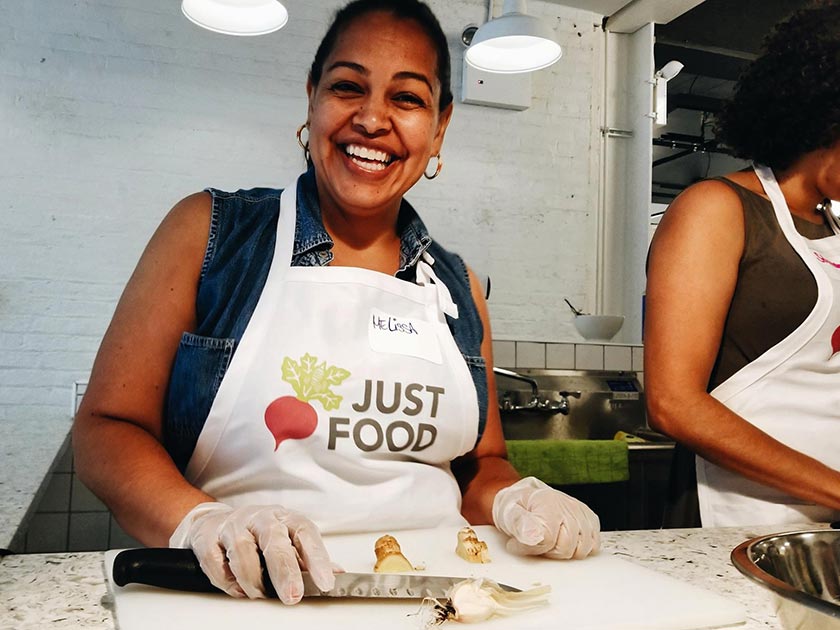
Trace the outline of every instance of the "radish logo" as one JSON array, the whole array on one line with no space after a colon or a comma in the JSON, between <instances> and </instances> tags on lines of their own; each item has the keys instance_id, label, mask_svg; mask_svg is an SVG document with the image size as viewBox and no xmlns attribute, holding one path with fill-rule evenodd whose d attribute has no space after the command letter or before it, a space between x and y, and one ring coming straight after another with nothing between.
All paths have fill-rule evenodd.
<instances>
[{"instance_id":1,"label":"radish logo","mask_svg":"<svg viewBox=\"0 0 840 630\"><path fill-rule=\"evenodd\" d=\"M832 352L832 356L840 351L840 326L833 332L831 340Z\"/></svg>"},{"instance_id":2,"label":"radish logo","mask_svg":"<svg viewBox=\"0 0 840 630\"><path fill-rule=\"evenodd\" d=\"M275 452L283 440L290 439L303 439L313 434L317 425L317 414L310 401L319 401L325 410L337 409L343 397L332 392L331 387L339 385L350 376L350 372L341 368L327 365L325 361L318 363L317 358L306 353L298 362L288 357L284 357L282 368L282 380L290 384L295 392L295 396L285 396L278 398L269 404L264 415L265 423L275 440Z\"/></svg>"}]
</instances>

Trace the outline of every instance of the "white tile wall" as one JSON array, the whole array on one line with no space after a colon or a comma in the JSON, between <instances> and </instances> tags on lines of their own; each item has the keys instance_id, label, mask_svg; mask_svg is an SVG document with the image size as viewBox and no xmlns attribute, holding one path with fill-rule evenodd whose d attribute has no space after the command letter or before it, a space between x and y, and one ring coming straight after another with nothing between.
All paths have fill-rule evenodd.
<instances>
[{"instance_id":1,"label":"white tile wall","mask_svg":"<svg viewBox=\"0 0 840 630\"><path fill-rule=\"evenodd\" d=\"M546 368L546 347L544 343L528 342L516 342L516 368Z\"/></svg>"},{"instance_id":2,"label":"white tile wall","mask_svg":"<svg viewBox=\"0 0 840 630\"><path fill-rule=\"evenodd\" d=\"M575 345L571 343L548 343L546 346L546 368L553 369L575 369Z\"/></svg>"},{"instance_id":3,"label":"white tile wall","mask_svg":"<svg viewBox=\"0 0 840 630\"><path fill-rule=\"evenodd\" d=\"M635 371L640 372L644 370L644 351L643 347L639 346L632 347L632 369Z\"/></svg>"},{"instance_id":4,"label":"white tile wall","mask_svg":"<svg viewBox=\"0 0 840 630\"><path fill-rule=\"evenodd\" d=\"M604 369L608 370L625 371L632 371L632 348L624 346L616 346L604 345Z\"/></svg>"},{"instance_id":5,"label":"white tile wall","mask_svg":"<svg viewBox=\"0 0 840 630\"><path fill-rule=\"evenodd\" d=\"M575 365L576 369L589 370L604 370L604 346L597 344L577 344L575 354Z\"/></svg>"},{"instance_id":6,"label":"white tile wall","mask_svg":"<svg viewBox=\"0 0 840 630\"><path fill-rule=\"evenodd\" d=\"M527 368L629 371L641 372L643 368L643 350L641 346L610 343L605 344L591 343L564 343L498 340L493 342L494 354L494 362L496 366L510 369Z\"/></svg>"},{"instance_id":7,"label":"white tile wall","mask_svg":"<svg viewBox=\"0 0 840 630\"><path fill-rule=\"evenodd\" d=\"M71 512L69 522L68 551L90 551L107 549L109 545L109 536L110 514L106 512Z\"/></svg>"},{"instance_id":8,"label":"white tile wall","mask_svg":"<svg viewBox=\"0 0 840 630\"><path fill-rule=\"evenodd\" d=\"M516 364L516 341L493 341L493 357L494 365L501 367L514 367Z\"/></svg>"},{"instance_id":9,"label":"white tile wall","mask_svg":"<svg viewBox=\"0 0 840 630\"><path fill-rule=\"evenodd\" d=\"M39 512L35 514L30 522L26 535L25 550L32 553L44 553L68 551L69 511L57 512Z\"/></svg>"}]
</instances>

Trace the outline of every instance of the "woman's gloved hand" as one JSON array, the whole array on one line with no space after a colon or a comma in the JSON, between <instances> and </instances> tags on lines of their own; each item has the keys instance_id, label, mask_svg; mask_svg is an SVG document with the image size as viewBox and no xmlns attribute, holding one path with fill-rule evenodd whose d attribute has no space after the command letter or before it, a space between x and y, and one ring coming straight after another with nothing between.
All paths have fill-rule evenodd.
<instances>
[{"instance_id":1,"label":"woman's gloved hand","mask_svg":"<svg viewBox=\"0 0 840 630\"><path fill-rule=\"evenodd\" d=\"M549 486L533 477L527 477L498 492L494 500L492 511L493 520L497 528L510 537L506 546L508 551L520 555L542 555L555 559L583 558L598 551L600 544L600 524L598 516L585 504L574 498Z\"/></svg>"},{"instance_id":2,"label":"woman's gloved hand","mask_svg":"<svg viewBox=\"0 0 840 630\"><path fill-rule=\"evenodd\" d=\"M295 604L302 598L304 589L301 570L308 570L314 582L322 591L330 590L334 584L333 566L316 525L304 516L279 506L248 506L236 508L215 501L197 505L181 521L169 541L169 547L191 548L196 555L204 572L215 586L236 597L265 598L259 552L263 555L271 581L281 601L286 604Z\"/></svg>"}]
</instances>

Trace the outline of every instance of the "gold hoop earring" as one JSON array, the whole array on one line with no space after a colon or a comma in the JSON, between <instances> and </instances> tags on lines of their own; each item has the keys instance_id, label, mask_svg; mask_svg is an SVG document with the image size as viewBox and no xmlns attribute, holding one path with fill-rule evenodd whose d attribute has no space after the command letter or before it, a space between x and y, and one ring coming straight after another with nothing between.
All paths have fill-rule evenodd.
<instances>
[{"instance_id":1,"label":"gold hoop earring","mask_svg":"<svg viewBox=\"0 0 840 630\"><path fill-rule=\"evenodd\" d=\"M439 153L436 155L432 156L432 158L436 159L436 167L434 173L431 175L428 174L428 164L426 170L423 174L426 179L431 180L435 179L440 173L442 169L443 163Z\"/></svg>"},{"instance_id":2,"label":"gold hoop earring","mask_svg":"<svg viewBox=\"0 0 840 630\"><path fill-rule=\"evenodd\" d=\"M310 161L310 157L308 131L308 121L299 127L296 134L298 144L304 152L304 157L306 162L309 163ZM302 138L302 134L305 129L307 132L307 138L305 142Z\"/></svg>"}]
</instances>

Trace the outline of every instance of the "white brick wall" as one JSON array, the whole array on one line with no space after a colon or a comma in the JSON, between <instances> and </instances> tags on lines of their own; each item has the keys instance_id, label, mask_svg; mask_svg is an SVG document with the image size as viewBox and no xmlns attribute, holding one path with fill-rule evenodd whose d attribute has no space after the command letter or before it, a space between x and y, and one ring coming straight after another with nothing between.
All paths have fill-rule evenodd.
<instances>
[{"instance_id":1,"label":"white brick wall","mask_svg":"<svg viewBox=\"0 0 840 630\"><path fill-rule=\"evenodd\" d=\"M36 422L45 410L66 410L68 385L85 377L121 290L152 231L175 200L209 185L228 188L285 184L304 164L293 135L306 114L305 77L311 58L337 0L285 0L292 19L279 33L259 38L230 38L198 29L181 16L177 0L0 0L0 204L0 421ZM410 195L434 234L494 280L491 310L496 338L554 341L576 338L563 297L586 304L594 289L594 236L596 123L601 100L599 15L533 0L528 10L553 22L565 53L559 64L533 75L533 107L519 112L458 104L444 147L445 170L435 182L422 181ZM467 24L484 22L487 6L483 0L430 0L451 41L454 92L460 92L461 31Z\"/></svg>"}]
</instances>

